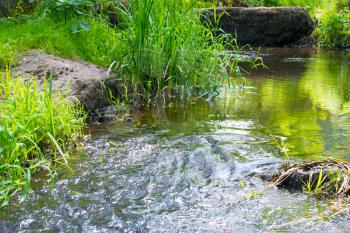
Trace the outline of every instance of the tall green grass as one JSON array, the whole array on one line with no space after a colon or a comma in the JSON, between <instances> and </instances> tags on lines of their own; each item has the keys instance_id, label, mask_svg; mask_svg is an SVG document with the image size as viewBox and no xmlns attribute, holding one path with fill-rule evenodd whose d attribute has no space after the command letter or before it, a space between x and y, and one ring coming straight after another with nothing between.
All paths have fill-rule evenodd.
<instances>
[{"instance_id":1,"label":"tall green grass","mask_svg":"<svg viewBox=\"0 0 350 233\"><path fill-rule=\"evenodd\" d=\"M0 73L0 204L6 205L11 197L19 192L24 196L29 192L30 186L31 174L39 170L45 169L53 174L53 167L57 164L63 163L67 165L67 159L69 156L69 151L73 150L76 145L84 123L85 115L80 107L74 105L63 97L62 93L52 91L51 82L44 82L42 89L34 79L13 78L8 71L7 73Z\"/></svg>"},{"instance_id":2,"label":"tall green grass","mask_svg":"<svg viewBox=\"0 0 350 233\"><path fill-rule=\"evenodd\" d=\"M202 25L199 14L194 9L198 2L191 0L135 0L129 2L129 9L120 9L119 15L122 15L128 31L127 36L122 38L122 42L128 50L122 60L116 60L114 68L124 80L132 84L134 97L143 96L147 100L155 96L174 91L182 97L187 96L206 97L210 98L216 95L224 83L231 83L232 75L239 70L237 64L238 57L233 55L226 49L238 49L233 38L228 35L215 36L215 25Z\"/></svg>"}]
</instances>

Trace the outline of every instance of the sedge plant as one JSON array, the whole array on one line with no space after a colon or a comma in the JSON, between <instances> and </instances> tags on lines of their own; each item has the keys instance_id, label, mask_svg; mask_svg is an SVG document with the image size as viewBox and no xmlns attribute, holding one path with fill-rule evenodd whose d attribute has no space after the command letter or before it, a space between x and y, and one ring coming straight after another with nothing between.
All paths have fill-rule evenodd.
<instances>
[{"instance_id":1,"label":"sedge plant","mask_svg":"<svg viewBox=\"0 0 350 233\"><path fill-rule=\"evenodd\" d=\"M169 95L174 91L182 98L188 96L211 98L218 94L219 88L226 84L232 84L232 75L239 73L238 62L239 58L226 50L231 49L238 50L234 37L228 35L215 33L215 22L208 25L203 25L200 14L194 9L198 1L190 0L130 0L128 9L119 8L119 14L122 15L128 31L127 36L121 39L127 49L122 59L114 63L115 70L123 80L131 85L133 98L149 99L165 93Z\"/></svg>"},{"instance_id":2,"label":"sedge plant","mask_svg":"<svg viewBox=\"0 0 350 233\"><path fill-rule=\"evenodd\" d=\"M78 141L78 137L82 132L85 116L82 108L66 100L60 92L53 91L52 86L52 82L46 81L40 86L35 79L28 79L11 77L10 73L0 74L0 198L2 205L6 205L11 197L19 192L25 196L29 191L31 178L32 174L39 170L47 170L53 175L54 167L58 164L66 164L69 157L69 151L73 150Z\"/></svg>"},{"instance_id":3,"label":"sedge plant","mask_svg":"<svg viewBox=\"0 0 350 233\"><path fill-rule=\"evenodd\" d=\"M304 191L310 194L314 194L316 195L321 193L322 192L323 192L325 185L325 181L327 177L327 175L324 175L323 170L321 167L317 179L313 179L313 175L312 174L309 176L309 180L304 183L303 186Z\"/></svg>"}]
</instances>

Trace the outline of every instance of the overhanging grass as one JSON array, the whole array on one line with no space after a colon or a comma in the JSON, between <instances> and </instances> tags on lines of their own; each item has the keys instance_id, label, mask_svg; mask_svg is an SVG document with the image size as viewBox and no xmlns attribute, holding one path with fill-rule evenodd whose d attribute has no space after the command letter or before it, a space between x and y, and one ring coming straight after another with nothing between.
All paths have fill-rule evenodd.
<instances>
[{"instance_id":1,"label":"overhanging grass","mask_svg":"<svg viewBox=\"0 0 350 233\"><path fill-rule=\"evenodd\" d=\"M128 49L122 60L116 60L114 67L122 79L132 84L134 98L142 98L148 100L156 96L174 91L182 97L191 96L211 98L217 94L219 88L226 84L230 84L232 80L232 75L240 72L237 64L240 58L227 51L227 49L238 49L234 39L228 35L215 36L216 25L202 25L199 14L195 12L194 8L198 3L192 0L134 0L129 2L129 9L119 9L119 15L121 15L128 32L126 37L121 37L122 43ZM218 21L220 16L217 16Z\"/></svg>"},{"instance_id":2,"label":"overhanging grass","mask_svg":"<svg viewBox=\"0 0 350 233\"><path fill-rule=\"evenodd\" d=\"M51 172L53 167L58 163L67 163L68 150L75 146L77 142L77 138L81 133L85 118L82 109L74 105L63 97L61 93L57 92L53 93L49 82L44 85L43 91L38 85L35 79L25 80L21 78L12 78L8 72L7 74L0 74L0 203L6 204L11 196L19 192L25 195L29 192L31 174L40 169L45 169Z\"/></svg>"}]
</instances>

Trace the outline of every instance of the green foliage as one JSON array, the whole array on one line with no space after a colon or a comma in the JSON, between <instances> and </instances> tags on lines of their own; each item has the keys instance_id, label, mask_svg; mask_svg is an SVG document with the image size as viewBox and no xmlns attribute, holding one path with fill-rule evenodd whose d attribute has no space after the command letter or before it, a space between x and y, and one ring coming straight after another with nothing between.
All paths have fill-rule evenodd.
<instances>
[{"instance_id":1,"label":"green foliage","mask_svg":"<svg viewBox=\"0 0 350 233\"><path fill-rule=\"evenodd\" d=\"M37 19L29 19L23 22L18 20L12 21L7 20L0 21L0 51L4 51L7 53L0 53L0 64L4 65L5 60L15 61L18 52L33 49L37 49L52 54L70 58L79 58L105 67L111 64L114 60L118 58L123 48L119 40L120 34L113 30L107 25L101 22L90 19L85 20L91 28L90 30L85 30L80 25L75 32L75 25L78 25L83 21L71 19L66 23L45 17Z\"/></svg>"},{"instance_id":2,"label":"green foliage","mask_svg":"<svg viewBox=\"0 0 350 233\"><path fill-rule=\"evenodd\" d=\"M326 9L324 11L320 18L320 26L317 32L319 38L319 42L320 46L325 47L334 47L349 48L350 46L350 0L347 5L345 2L343 4L339 4L339 2L335 2Z\"/></svg>"},{"instance_id":3,"label":"green foliage","mask_svg":"<svg viewBox=\"0 0 350 233\"><path fill-rule=\"evenodd\" d=\"M50 14L51 17L55 17L59 18L64 17L65 21L69 18L76 16L78 14L88 13L92 11L94 6L94 1L90 0L45 0L40 4L38 8L39 12L46 13Z\"/></svg>"},{"instance_id":4,"label":"green foliage","mask_svg":"<svg viewBox=\"0 0 350 233\"><path fill-rule=\"evenodd\" d=\"M66 100L60 92L54 93L52 89L51 82L44 82L42 91L35 79L12 78L8 72L5 74L1 74L0 79L0 200L6 205L10 197L19 192L25 195L29 192L29 186L32 173L40 169L45 169L52 173L53 166L58 163L67 163L68 153L68 148L72 149L76 144L78 135L81 133L85 118L82 108L73 106L73 104Z\"/></svg>"}]
</instances>

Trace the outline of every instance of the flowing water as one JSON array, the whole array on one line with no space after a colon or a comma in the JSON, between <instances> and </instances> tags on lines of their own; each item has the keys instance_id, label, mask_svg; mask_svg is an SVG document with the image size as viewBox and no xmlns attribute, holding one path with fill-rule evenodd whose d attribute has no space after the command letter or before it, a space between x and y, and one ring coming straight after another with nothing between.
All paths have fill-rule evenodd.
<instances>
[{"instance_id":1,"label":"flowing water","mask_svg":"<svg viewBox=\"0 0 350 233\"><path fill-rule=\"evenodd\" d=\"M349 52L302 49L263 49L262 56L269 69L254 71L246 78L245 87L234 94L230 90L224 91L215 101L177 102L158 105L146 111L135 111L112 122L91 128L91 136L86 152L71 161L71 169L60 170L56 185L50 188L45 175L35 177L33 190L27 201L20 204L13 203L0 210L0 231L41 232L269 232L348 232L350 214L341 201L319 200L307 195L270 187L261 177L271 174L282 163L287 161L319 159L325 157L333 157L350 161L350 57Z\"/></svg>"}]
</instances>

